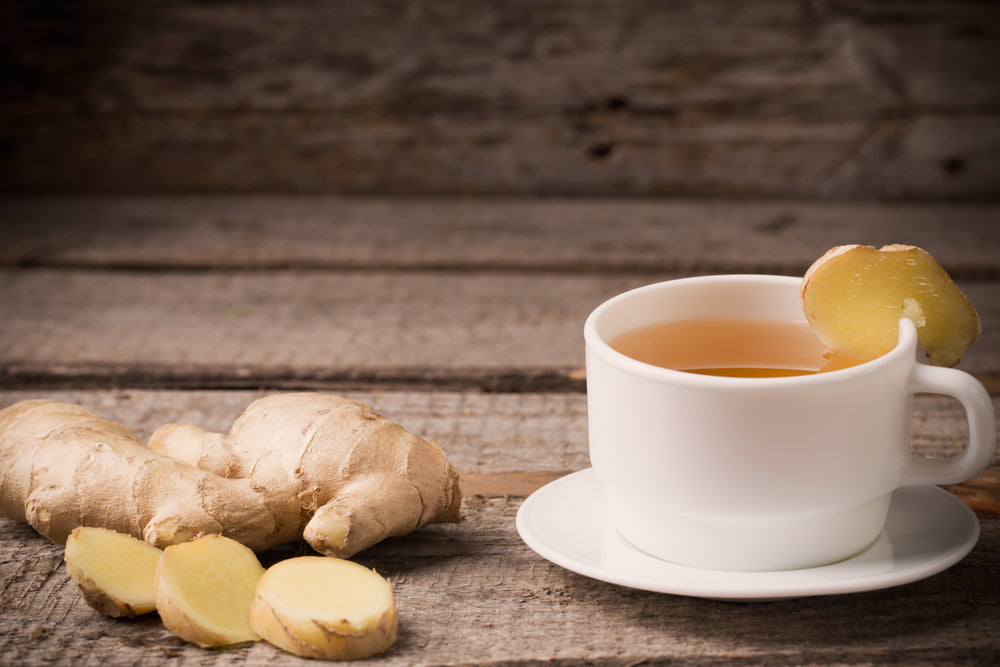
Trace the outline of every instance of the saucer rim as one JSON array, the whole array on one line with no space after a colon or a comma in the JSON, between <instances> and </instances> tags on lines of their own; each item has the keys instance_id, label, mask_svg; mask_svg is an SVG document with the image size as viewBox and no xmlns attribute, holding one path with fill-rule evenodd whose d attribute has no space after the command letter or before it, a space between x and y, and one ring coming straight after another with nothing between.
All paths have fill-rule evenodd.
<instances>
[{"instance_id":1,"label":"saucer rim","mask_svg":"<svg viewBox=\"0 0 1000 667\"><path fill-rule=\"evenodd\" d=\"M522 541L539 555L557 565L592 579L640 590L691 597L729 601L764 601L874 591L912 583L944 571L963 559L977 544L981 529L978 518L968 505L944 489L933 485L905 487L896 491L923 494L923 501L951 505L953 513L963 521L961 533L943 549L940 542L922 558L901 567L894 565L887 571L873 574L850 576L851 565L864 559L870 548L853 557L829 565L806 569L769 572L714 571L662 561L636 548L619 535L618 539L632 553L660 569L666 575L654 578L633 575L607 564L596 563L579 555L579 550L561 548L529 526L533 513L556 501L577 498L572 506L581 510L578 488L593 487L588 492L592 503L603 503L604 492L593 468L589 467L553 480L526 497L516 513L515 524ZM587 534L608 530L607 516L602 513L599 520L584 522ZM718 579L719 583L709 584L687 581L693 574L701 578ZM890 506L888 522L906 511ZM829 574L848 569L847 576L830 579ZM884 530L875 543L886 539Z\"/></svg>"}]
</instances>

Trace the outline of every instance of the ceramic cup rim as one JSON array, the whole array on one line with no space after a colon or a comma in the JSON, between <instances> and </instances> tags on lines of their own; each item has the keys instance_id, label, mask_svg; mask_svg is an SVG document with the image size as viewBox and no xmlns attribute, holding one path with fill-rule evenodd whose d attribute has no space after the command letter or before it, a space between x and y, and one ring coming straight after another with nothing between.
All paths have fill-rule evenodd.
<instances>
[{"instance_id":1,"label":"ceramic cup rim","mask_svg":"<svg viewBox=\"0 0 1000 667\"><path fill-rule=\"evenodd\" d=\"M624 302L666 289L679 289L689 284L730 283L772 285L799 286L802 279L797 277L760 274L718 274L665 280L633 288L609 298L594 309L587 318L584 325L585 346L604 361L628 373L653 381L704 388L743 390L750 388L806 387L810 385L844 381L878 372L884 368L899 362L901 357L908 357L914 361L913 354L917 341L916 326L908 319L902 316L899 322L899 337L893 349L883 355L850 367L814 374L758 378L706 375L665 368L637 360L614 349L601 335L598 330L601 321L611 311ZM651 320L647 324L673 320Z\"/></svg>"}]
</instances>

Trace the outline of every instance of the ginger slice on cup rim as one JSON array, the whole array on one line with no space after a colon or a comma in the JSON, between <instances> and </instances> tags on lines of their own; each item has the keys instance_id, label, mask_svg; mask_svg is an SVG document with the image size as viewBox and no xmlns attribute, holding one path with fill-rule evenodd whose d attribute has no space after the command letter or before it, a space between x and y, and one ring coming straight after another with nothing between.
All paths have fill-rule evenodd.
<instances>
[{"instance_id":1,"label":"ginger slice on cup rim","mask_svg":"<svg viewBox=\"0 0 1000 667\"><path fill-rule=\"evenodd\" d=\"M861 245L844 245L833 248L813 263L804 276L800 290L801 306L808 322L819 339L836 354L861 360L873 359L890 351L897 344L899 320L905 316L916 324L918 338L932 365L951 367L958 364L967 348L977 339L981 331L980 319L972 304L937 261L926 251L915 246L895 244L877 248Z\"/></svg>"}]
</instances>

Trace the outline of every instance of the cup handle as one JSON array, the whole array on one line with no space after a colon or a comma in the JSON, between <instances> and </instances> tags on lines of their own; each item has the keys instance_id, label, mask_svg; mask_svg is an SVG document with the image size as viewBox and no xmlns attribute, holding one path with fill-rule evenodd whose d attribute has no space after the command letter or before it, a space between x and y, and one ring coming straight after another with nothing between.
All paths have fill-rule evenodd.
<instances>
[{"instance_id":1,"label":"cup handle","mask_svg":"<svg viewBox=\"0 0 1000 667\"><path fill-rule=\"evenodd\" d=\"M991 462L996 442L996 423L991 399L984 386L968 373L954 369L916 363L910 384L910 393L929 393L952 396L961 403L965 411L969 428L969 442L964 451L957 457L944 459L931 459L910 454L904 463L901 482L902 486L945 484L956 484L967 480L976 475Z\"/></svg>"}]
</instances>

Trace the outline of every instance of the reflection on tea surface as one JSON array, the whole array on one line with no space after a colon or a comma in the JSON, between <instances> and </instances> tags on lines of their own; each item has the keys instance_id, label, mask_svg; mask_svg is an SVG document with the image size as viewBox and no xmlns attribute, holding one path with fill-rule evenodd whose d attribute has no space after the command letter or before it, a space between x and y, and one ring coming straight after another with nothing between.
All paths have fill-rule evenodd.
<instances>
[{"instance_id":1,"label":"reflection on tea surface","mask_svg":"<svg viewBox=\"0 0 1000 667\"><path fill-rule=\"evenodd\" d=\"M850 367L863 361L835 355L823 345L804 321L765 320L722 318L702 318L653 324L624 333L609 343L613 349L642 362L670 369L702 374L736 377L778 377L804 375Z\"/></svg>"}]
</instances>

